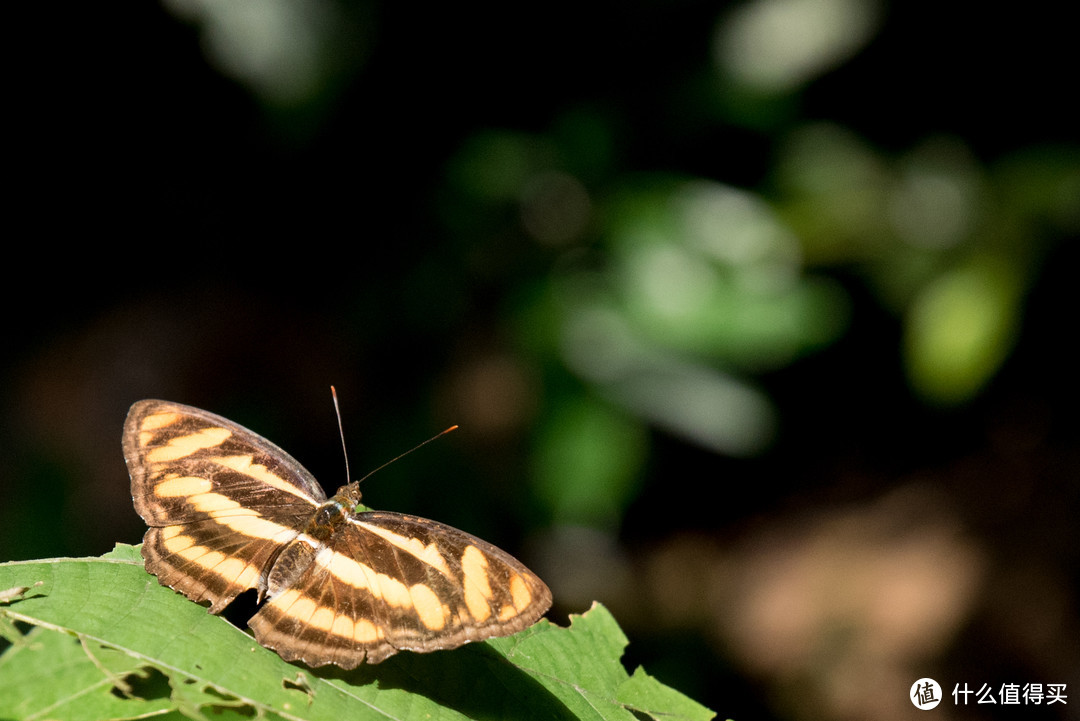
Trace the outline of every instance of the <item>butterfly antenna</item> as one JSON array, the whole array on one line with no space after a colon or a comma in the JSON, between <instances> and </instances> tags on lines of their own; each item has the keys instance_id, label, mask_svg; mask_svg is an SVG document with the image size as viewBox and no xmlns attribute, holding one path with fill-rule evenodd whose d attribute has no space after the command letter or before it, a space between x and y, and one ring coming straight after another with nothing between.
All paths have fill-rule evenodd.
<instances>
[{"instance_id":1,"label":"butterfly antenna","mask_svg":"<svg viewBox=\"0 0 1080 721\"><path fill-rule=\"evenodd\" d=\"M346 483L350 483L350 477L347 453L347 447L343 429L342 419L337 395L335 387L331 385L332 396L342 444L346 476Z\"/></svg>"},{"instance_id":2,"label":"butterfly antenna","mask_svg":"<svg viewBox=\"0 0 1080 721\"><path fill-rule=\"evenodd\" d=\"M361 482L372 475L398 460L446 434L457 429L459 425L454 425L448 428L384 463L368 473L357 481L357 483ZM345 440L340 411L336 391L332 385L331 390L338 421L340 434L342 439L343 451L345 450ZM347 452L346 451L345 463L347 480L350 479L348 467Z\"/></svg>"},{"instance_id":3,"label":"butterfly antenna","mask_svg":"<svg viewBox=\"0 0 1080 721\"><path fill-rule=\"evenodd\" d=\"M433 441L448 433L457 429L459 425L454 425L431 437L379 466L357 481L358 483L364 480L380 470Z\"/></svg>"}]
</instances>

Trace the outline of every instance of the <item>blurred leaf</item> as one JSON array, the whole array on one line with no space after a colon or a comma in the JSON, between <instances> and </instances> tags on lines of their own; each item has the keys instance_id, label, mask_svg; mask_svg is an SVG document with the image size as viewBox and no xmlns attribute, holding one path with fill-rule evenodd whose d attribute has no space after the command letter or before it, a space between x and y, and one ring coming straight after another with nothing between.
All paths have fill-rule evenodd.
<instances>
[{"instance_id":1,"label":"blurred leaf","mask_svg":"<svg viewBox=\"0 0 1080 721\"><path fill-rule=\"evenodd\" d=\"M493 130L472 135L458 152L449 167L450 180L454 188L469 198L493 202L514 202L529 179L538 172L552 168L555 155L548 141L542 137L519 132Z\"/></svg>"},{"instance_id":2,"label":"blurred leaf","mask_svg":"<svg viewBox=\"0 0 1080 721\"><path fill-rule=\"evenodd\" d=\"M555 524L580 524L610 528L614 528L637 490L637 474L646 455L646 437L641 424L618 410L587 395L582 395L557 402L538 430L532 457L537 490L553 513Z\"/></svg>"},{"instance_id":3,"label":"blurred leaf","mask_svg":"<svg viewBox=\"0 0 1080 721\"><path fill-rule=\"evenodd\" d=\"M842 64L864 46L877 30L882 12L877 3L866 0L756 0L736 5L718 28L715 53L718 68L731 80L759 91L780 94L792 92L813 78Z\"/></svg>"},{"instance_id":4,"label":"blurred leaf","mask_svg":"<svg viewBox=\"0 0 1080 721\"><path fill-rule=\"evenodd\" d=\"M366 52L369 17L361 23L347 13L343 4L321 1L272 0L258 4L203 2L199 0L171 0L165 3L166 8L180 19L199 27L207 60L223 74L241 82L270 107L302 109L320 105L320 95L340 82L340 76L350 74L363 60Z\"/></svg>"},{"instance_id":5,"label":"blurred leaf","mask_svg":"<svg viewBox=\"0 0 1080 721\"><path fill-rule=\"evenodd\" d=\"M838 285L823 279L805 277L798 238L776 213L757 195L719 183L696 180L628 190L611 202L606 240L611 258L594 298L581 294L566 296L568 310L600 300L624 317L630 329L646 343L671 352L728 364L753 372L782 367L805 354L829 345L847 329L848 300Z\"/></svg>"},{"instance_id":6,"label":"blurred leaf","mask_svg":"<svg viewBox=\"0 0 1080 721\"><path fill-rule=\"evenodd\" d=\"M997 260L981 259L946 274L923 290L908 314L905 332L905 359L912 385L925 399L938 403L953 404L968 401L996 372L1015 344L1019 314L1019 290L1021 283L1014 268Z\"/></svg>"}]
</instances>

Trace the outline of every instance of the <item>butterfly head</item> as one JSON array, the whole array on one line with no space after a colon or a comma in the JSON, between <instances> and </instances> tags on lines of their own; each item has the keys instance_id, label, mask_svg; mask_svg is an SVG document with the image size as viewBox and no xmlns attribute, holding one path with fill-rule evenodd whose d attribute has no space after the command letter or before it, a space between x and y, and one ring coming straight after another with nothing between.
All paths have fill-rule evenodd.
<instances>
[{"instance_id":1,"label":"butterfly head","mask_svg":"<svg viewBox=\"0 0 1080 721\"><path fill-rule=\"evenodd\" d=\"M354 481L339 488L332 500L341 504L342 506L350 511L354 510L361 502L362 495L359 486L359 481Z\"/></svg>"}]
</instances>

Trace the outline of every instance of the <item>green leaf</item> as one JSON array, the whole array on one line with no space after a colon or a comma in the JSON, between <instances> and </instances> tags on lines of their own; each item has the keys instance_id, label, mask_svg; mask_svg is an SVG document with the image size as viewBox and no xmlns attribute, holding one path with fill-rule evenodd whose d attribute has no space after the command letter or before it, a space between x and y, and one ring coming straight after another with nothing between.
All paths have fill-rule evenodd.
<instances>
[{"instance_id":1,"label":"green leaf","mask_svg":"<svg viewBox=\"0 0 1080 721\"><path fill-rule=\"evenodd\" d=\"M512 637L488 640L488 644L502 651L506 657L536 678L572 712L574 719L632 719L644 716L659 719L684 719L688 721L706 721L715 715L709 710L648 676L640 667L631 678L619 660L628 641L607 609L595 602L593 607L583 615L571 617L571 626L567 630L544 622Z\"/></svg>"},{"instance_id":2,"label":"green leaf","mask_svg":"<svg viewBox=\"0 0 1080 721\"><path fill-rule=\"evenodd\" d=\"M0 605L0 622L22 622L37 627L0 655L0 718L45 719L220 718L321 719L628 719L647 717L692 720L712 718L710 711L638 671L630 677L619 660L627 640L607 610L598 605L563 629L544 620L518 635L433 654L401 653L378 665L347 672L331 667L313 670L285 662L241 630L167 588L144 571L137 547L122 546L99 558L57 559L0 564L0 589L26 589Z\"/></svg>"},{"instance_id":3,"label":"green leaf","mask_svg":"<svg viewBox=\"0 0 1080 721\"><path fill-rule=\"evenodd\" d=\"M0 659L0 717L25 719L67 719L71 721L157 716L170 710L168 686L159 673L156 678L165 685L165 696L138 682L150 680L150 671L142 667L136 659L121 652L96 645L92 650L85 648L78 637L37 626L28 633L24 643L9 649ZM120 686L140 690L140 697L125 697Z\"/></svg>"},{"instance_id":4,"label":"green leaf","mask_svg":"<svg viewBox=\"0 0 1080 721\"><path fill-rule=\"evenodd\" d=\"M922 290L908 314L905 331L905 360L912 385L925 399L944 405L956 405L969 401L995 374L1007 358L1017 339L1021 309L1021 284L1019 273L1014 264L983 254L966 264L945 274Z\"/></svg>"}]
</instances>

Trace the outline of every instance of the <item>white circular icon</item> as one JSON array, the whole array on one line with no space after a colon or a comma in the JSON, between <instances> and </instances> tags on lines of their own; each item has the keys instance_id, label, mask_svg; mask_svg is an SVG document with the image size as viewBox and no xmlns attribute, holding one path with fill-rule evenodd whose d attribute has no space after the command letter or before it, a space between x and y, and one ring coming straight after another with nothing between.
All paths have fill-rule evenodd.
<instances>
[{"instance_id":1,"label":"white circular icon","mask_svg":"<svg viewBox=\"0 0 1080 721\"><path fill-rule=\"evenodd\" d=\"M934 708L942 701L942 693L940 685L933 679L929 678L921 678L912 685L909 698L916 707L923 710L929 710Z\"/></svg>"}]
</instances>

